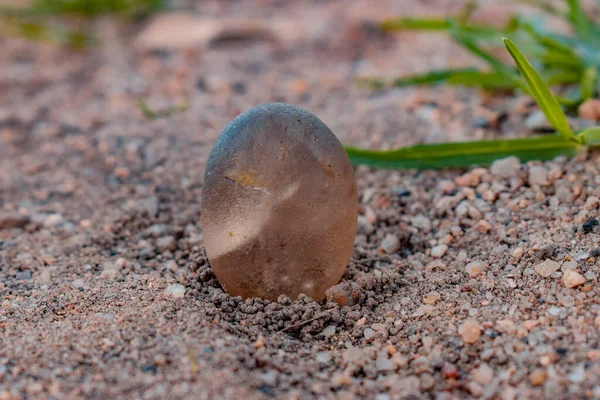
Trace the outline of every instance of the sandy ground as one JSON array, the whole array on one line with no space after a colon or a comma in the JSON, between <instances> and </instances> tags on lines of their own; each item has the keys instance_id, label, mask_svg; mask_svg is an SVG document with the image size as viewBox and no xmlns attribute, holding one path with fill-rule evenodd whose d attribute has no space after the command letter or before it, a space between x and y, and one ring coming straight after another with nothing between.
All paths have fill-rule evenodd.
<instances>
[{"instance_id":1,"label":"sandy ground","mask_svg":"<svg viewBox=\"0 0 600 400\"><path fill-rule=\"evenodd\" d=\"M337 290L349 297L346 305L280 298L278 302L232 298L222 291L205 257L199 210L204 168L212 143L229 120L246 109L262 102L283 101L314 111L346 144L383 148L425 142L527 135L525 124L536 112L527 99L494 97L461 88L397 89L374 93L358 88L353 81L358 75L393 75L448 65L471 64L470 58L440 36L405 34L386 37L362 21L400 14L442 14L457 9L459 1L366 1L283 1L202 2L194 8L204 23L181 22L171 34L170 49L149 49L137 39L145 24L125 27L105 19L92 23L103 45L82 53L0 37L0 398L170 398L396 399L407 398L600 398L600 311L599 290L600 230L597 223L600 192L599 154L582 154L575 159L522 165L510 159L471 171L375 171L357 168L360 199L359 227L352 261ZM251 15L260 29L249 37L214 28L214 21ZM141 97L159 112L184 104L187 110L149 122L136 104ZM273 34L269 21L289 22ZM477 18L496 19L496 9Z\"/></svg>"}]
</instances>

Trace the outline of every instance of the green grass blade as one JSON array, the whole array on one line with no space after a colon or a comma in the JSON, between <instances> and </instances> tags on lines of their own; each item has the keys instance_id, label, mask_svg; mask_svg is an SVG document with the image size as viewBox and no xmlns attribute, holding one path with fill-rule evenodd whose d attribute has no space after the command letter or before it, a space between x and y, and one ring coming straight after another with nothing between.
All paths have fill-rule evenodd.
<instances>
[{"instance_id":1,"label":"green grass blade","mask_svg":"<svg viewBox=\"0 0 600 400\"><path fill-rule=\"evenodd\" d=\"M358 78L357 83L362 87L374 90L379 90L389 86L401 87L410 86L435 85L441 83L460 86L471 86L478 87L489 90L505 90L519 88L520 82L514 77L508 77L504 74L495 72L483 72L469 67L464 69L459 69L437 70L426 73L396 78L390 82L386 82L380 78Z\"/></svg>"},{"instance_id":2,"label":"green grass blade","mask_svg":"<svg viewBox=\"0 0 600 400\"><path fill-rule=\"evenodd\" d=\"M569 10L567 17L568 20L571 24L575 32L584 40L597 46L600 45L600 37L598 37L598 27L587 17L578 0L566 0Z\"/></svg>"},{"instance_id":3,"label":"green grass blade","mask_svg":"<svg viewBox=\"0 0 600 400\"><path fill-rule=\"evenodd\" d=\"M387 32L402 30L414 30L437 31L449 29L452 23L449 19L429 18L394 18L383 21L380 25L380 29Z\"/></svg>"},{"instance_id":4,"label":"green grass blade","mask_svg":"<svg viewBox=\"0 0 600 400\"><path fill-rule=\"evenodd\" d=\"M587 68L584 72L581 81L581 102L591 98L595 95L596 90L597 76L597 71L595 66Z\"/></svg>"},{"instance_id":5,"label":"green grass blade","mask_svg":"<svg viewBox=\"0 0 600 400\"><path fill-rule=\"evenodd\" d=\"M557 101L552 94L539 75L527 60L510 40L504 37L504 42L508 51L511 55L530 89L531 93L551 125L564 137L569 140L575 140L575 135L568 124L566 116Z\"/></svg>"},{"instance_id":6,"label":"green grass blade","mask_svg":"<svg viewBox=\"0 0 600 400\"><path fill-rule=\"evenodd\" d=\"M550 72L545 76L544 80L547 85L557 85L577 83L581 82L582 78L582 74L578 71L562 70L558 70L556 71Z\"/></svg>"},{"instance_id":7,"label":"green grass blade","mask_svg":"<svg viewBox=\"0 0 600 400\"><path fill-rule=\"evenodd\" d=\"M583 130L578 134L578 138L581 143L590 146L600 146L600 127L592 127Z\"/></svg>"},{"instance_id":8,"label":"green grass blade","mask_svg":"<svg viewBox=\"0 0 600 400\"><path fill-rule=\"evenodd\" d=\"M447 77L446 82L447 84L467 87L472 86L478 87L489 90L503 90L514 89L520 86L518 81L515 77L493 71L492 72L472 71L465 71L461 73L457 73Z\"/></svg>"},{"instance_id":9,"label":"green grass blade","mask_svg":"<svg viewBox=\"0 0 600 400\"><path fill-rule=\"evenodd\" d=\"M476 56L480 58L490 65L493 69L499 72L503 72L507 74L513 74L509 67L497 58L490 53L484 50L480 47L473 41L466 38L462 33L453 34L453 38L458 42L470 52Z\"/></svg>"},{"instance_id":10,"label":"green grass blade","mask_svg":"<svg viewBox=\"0 0 600 400\"><path fill-rule=\"evenodd\" d=\"M397 78L392 81L392 86L399 87L415 85L430 85L443 82L455 76L475 72L477 71L472 68L467 68L463 69L457 69L437 70L431 71L427 73Z\"/></svg>"},{"instance_id":11,"label":"green grass blade","mask_svg":"<svg viewBox=\"0 0 600 400\"><path fill-rule=\"evenodd\" d=\"M523 162L534 160L550 160L560 155L573 156L577 153L579 146L576 142L565 140L561 135L549 135L540 137L499 140L433 144L419 145L387 151L364 150L346 146L346 150L353 164L362 164L380 168L399 169L433 169L467 167L474 165L486 165L498 159L510 156L516 156Z\"/></svg>"},{"instance_id":12,"label":"green grass blade","mask_svg":"<svg viewBox=\"0 0 600 400\"><path fill-rule=\"evenodd\" d=\"M153 121L151 120L156 120L158 117L157 113L153 111L147 103L147 102L142 99L139 99L137 104L144 117L148 120Z\"/></svg>"}]
</instances>

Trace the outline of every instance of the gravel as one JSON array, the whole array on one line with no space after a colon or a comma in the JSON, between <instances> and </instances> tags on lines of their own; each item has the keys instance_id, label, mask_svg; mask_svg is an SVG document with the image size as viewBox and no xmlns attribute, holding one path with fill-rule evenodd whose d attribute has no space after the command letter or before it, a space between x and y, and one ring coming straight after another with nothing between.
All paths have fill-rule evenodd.
<instances>
[{"instance_id":1,"label":"gravel","mask_svg":"<svg viewBox=\"0 0 600 400\"><path fill-rule=\"evenodd\" d=\"M101 45L82 53L0 37L0 199L0 399L8 398L229 398L340 398L391 399L408 398L596 398L600 396L600 287L600 230L590 220L598 218L600 191L600 154L594 152L545 162L519 163L509 157L486 168L431 171L386 171L356 168L360 199L359 229L348 270L322 303L306 297L244 300L229 296L214 277L204 251L199 204L207 155L222 127L241 111L262 102L282 100L315 112L347 145L376 148L434 142L531 136L523 121L537 109L515 96L481 96L477 91L443 86L366 91L353 84L357 76L393 76L422 71L424 65L474 65L453 43L438 35L383 35L362 23L394 15L428 15L455 12L463 1L266 2L263 8L252 2L196 2L200 14L209 21L229 16L306 20L304 39L281 37L275 42L259 37L249 41L215 40L211 46L144 52L130 38L137 31L98 20ZM144 118L136 103L142 97L157 111L187 103L187 110L151 121ZM497 20L503 15L492 3L478 9L473 21ZM475 116L506 113L500 122L472 127ZM548 172L543 184L530 184L539 167ZM379 251L383 240L396 237L391 251ZM432 249L448 247L440 259Z\"/></svg>"}]
</instances>

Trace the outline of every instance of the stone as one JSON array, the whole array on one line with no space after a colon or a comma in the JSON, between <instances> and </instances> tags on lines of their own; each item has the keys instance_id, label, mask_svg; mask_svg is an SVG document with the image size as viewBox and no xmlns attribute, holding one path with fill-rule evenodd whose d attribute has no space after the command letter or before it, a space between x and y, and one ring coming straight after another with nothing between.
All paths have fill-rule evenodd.
<instances>
[{"instance_id":1,"label":"stone","mask_svg":"<svg viewBox=\"0 0 600 400\"><path fill-rule=\"evenodd\" d=\"M325 337L330 337L334 335L336 331L336 326L334 325L328 325L321 333L321 335Z\"/></svg>"},{"instance_id":2,"label":"stone","mask_svg":"<svg viewBox=\"0 0 600 400\"><path fill-rule=\"evenodd\" d=\"M520 167L520 160L514 156L510 156L493 162L490 167L490 173L494 176L500 178L513 178Z\"/></svg>"},{"instance_id":3,"label":"stone","mask_svg":"<svg viewBox=\"0 0 600 400\"><path fill-rule=\"evenodd\" d=\"M11 213L5 212L0 211L0 229L7 229L22 228L30 222L30 217L28 216L15 213Z\"/></svg>"},{"instance_id":4,"label":"stone","mask_svg":"<svg viewBox=\"0 0 600 400\"><path fill-rule=\"evenodd\" d=\"M364 337L367 342L372 341L376 334L376 331L370 328L366 328L363 333Z\"/></svg>"},{"instance_id":5,"label":"stone","mask_svg":"<svg viewBox=\"0 0 600 400\"><path fill-rule=\"evenodd\" d=\"M479 323L473 319L467 319L459 328L459 333L462 339L465 343L472 344L478 341L481 335L481 327Z\"/></svg>"},{"instance_id":6,"label":"stone","mask_svg":"<svg viewBox=\"0 0 600 400\"><path fill-rule=\"evenodd\" d=\"M465 270L470 277L475 277L485 273L485 272L488 268L487 264L481 261L474 261L470 263L469 263L465 266Z\"/></svg>"},{"instance_id":7,"label":"stone","mask_svg":"<svg viewBox=\"0 0 600 400\"><path fill-rule=\"evenodd\" d=\"M443 365L442 370L442 374L445 379L457 379L458 377L458 370L456 366L452 364L447 363Z\"/></svg>"},{"instance_id":8,"label":"stone","mask_svg":"<svg viewBox=\"0 0 600 400\"><path fill-rule=\"evenodd\" d=\"M532 166L529 171L529 177L528 175L529 184L533 186L535 185L540 186L544 186L548 184L548 173L547 169L541 166Z\"/></svg>"},{"instance_id":9,"label":"stone","mask_svg":"<svg viewBox=\"0 0 600 400\"><path fill-rule=\"evenodd\" d=\"M48 228L55 227L57 227L64 223L64 219L62 215L55 213L54 214L50 214L44 218L43 225Z\"/></svg>"},{"instance_id":10,"label":"stone","mask_svg":"<svg viewBox=\"0 0 600 400\"><path fill-rule=\"evenodd\" d=\"M394 362L390 359L389 359L387 355L387 351L383 350L382 351L378 353L378 355L376 359L376 365L377 371L381 372L394 371L396 367Z\"/></svg>"},{"instance_id":11,"label":"stone","mask_svg":"<svg viewBox=\"0 0 600 400\"><path fill-rule=\"evenodd\" d=\"M389 254L395 253L400 247L400 242L397 236L396 236L392 234L387 234L382 241L379 248L382 252Z\"/></svg>"},{"instance_id":12,"label":"stone","mask_svg":"<svg viewBox=\"0 0 600 400\"><path fill-rule=\"evenodd\" d=\"M573 269L569 269L564 272L563 277L563 281L564 285L568 288L573 288L581 285L585 283L585 277L580 274L580 273Z\"/></svg>"},{"instance_id":13,"label":"stone","mask_svg":"<svg viewBox=\"0 0 600 400\"><path fill-rule=\"evenodd\" d=\"M472 377L475 382L482 386L484 386L492 382L493 378L493 371L489 365L483 362L480 366L472 371Z\"/></svg>"},{"instance_id":14,"label":"stone","mask_svg":"<svg viewBox=\"0 0 600 400\"><path fill-rule=\"evenodd\" d=\"M429 305L434 304L438 301L439 301L441 296L440 295L439 293L435 291L431 291L424 297L423 302L424 304Z\"/></svg>"},{"instance_id":15,"label":"stone","mask_svg":"<svg viewBox=\"0 0 600 400\"><path fill-rule=\"evenodd\" d=\"M156 245L159 251L163 251L174 250L176 246L176 241L174 237L172 236L163 236L165 237L158 238L156 241Z\"/></svg>"},{"instance_id":16,"label":"stone","mask_svg":"<svg viewBox=\"0 0 600 400\"><path fill-rule=\"evenodd\" d=\"M360 297L360 286L354 282L350 281L345 281L330 288L326 290L326 298L328 302L332 302L336 303L340 306L353 306L359 301Z\"/></svg>"},{"instance_id":17,"label":"stone","mask_svg":"<svg viewBox=\"0 0 600 400\"><path fill-rule=\"evenodd\" d=\"M554 272L559 270L561 266L559 263L548 259L534 266L534 269L536 273L543 277L548 277L554 273Z\"/></svg>"},{"instance_id":18,"label":"stone","mask_svg":"<svg viewBox=\"0 0 600 400\"><path fill-rule=\"evenodd\" d=\"M580 117L586 119L596 121L600 121L600 100L596 99L588 99L581 104L578 108L578 113Z\"/></svg>"},{"instance_id":19,"label":"stone","mask_svg":"<svg viewBox=\"0 0 600 400\"><path fill-rule=\"evenodd\" d=\"M77 279L71 282L71 287L75 289L85 288L85 284L83 280L83 279Z\"/></svg>"},{"instance_id":20,"label":"stone","mask_svg":"<svg viewBox=\"0 0 600 400\"><path fill-rule=\"evenodd\" d=\"M332 361L332 356L330 352L318 352L316 355L316 359L319 363L326 364Z\"/></svg>"},{"instance_id":21,"label":"stone","mask_svg":"<svg viewBox=\"0 0 600 400\"><path fill-rule=\"evenodd\" d=\"M301 292L317 300L323 299L328 288L338 283L350 260L357 230L358 198L353 168L342 145L328 127L311 113L294 106L278 103L257 106L235 118L224 130L213 147L207 165L202 196L201 218L205 247L213 271L225 290L234 296L266 298L273 301L283 294L295 300Z\"/></svg>"},{"instance_id":22,"label":"stone","mask_svg":"<svg viewBox=\"0 0 600 400\"><path fill-rule=\"evenodd\" d=\"M185 295L185 288L183 285L179 284L172 284L167 287L164 292L167 295L174 298L183 298Z\"/></svg>"},{"instance_id":23,"label":"stone","mask_svg":"<svg viewBox=\"0 0 600 400\"><path fill-rule=\"evenodd\" d=\"M579 364L571 370L572 371L568 374L568 378L570 382L575 383L580 383L584 381L585 379L585 365L583 364Z\"/></svg>"},{"instance_id":24,"label":"stone","mask_svg":"<svg viewBox=\"0 0 600 400\"><path fill-rule=\"evenodd\" d=\"M440 258L443 257L446 253L448 249L448 246L444 244L443 244L435 246L431 250L431 256L436 258Z\"/></svg>"}]
</instances>

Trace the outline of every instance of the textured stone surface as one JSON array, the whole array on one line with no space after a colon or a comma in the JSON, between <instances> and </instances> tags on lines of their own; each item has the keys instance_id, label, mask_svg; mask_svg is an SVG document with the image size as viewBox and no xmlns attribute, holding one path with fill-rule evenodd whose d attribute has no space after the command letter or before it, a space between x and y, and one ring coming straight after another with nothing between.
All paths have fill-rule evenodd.
<instances>
[{"instance_id":1,"label":"textured stone surface","mask_svg":"<svg viewBox=\"0 0 600 400\"><path fill-rule=\"evenodd\" d=\"M327 126L309 112L293 106L273 103L253 108L234 119L225 129L216 142L208 161L202 200L202 223L207 253L214 272L228 293L245 297L262 297L274 300L283 294L295 299L301 292L316 299L323 298L327 289L339 281L349 261L356 233L357 215L357 192L353 169L343 147Z\"/></svg>"}]
</instances>

